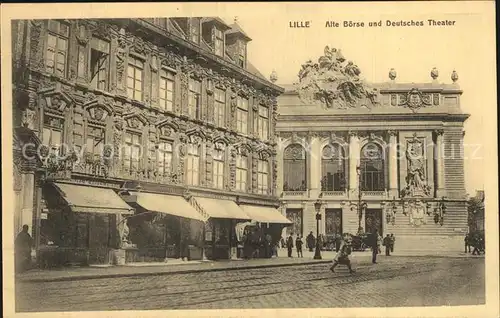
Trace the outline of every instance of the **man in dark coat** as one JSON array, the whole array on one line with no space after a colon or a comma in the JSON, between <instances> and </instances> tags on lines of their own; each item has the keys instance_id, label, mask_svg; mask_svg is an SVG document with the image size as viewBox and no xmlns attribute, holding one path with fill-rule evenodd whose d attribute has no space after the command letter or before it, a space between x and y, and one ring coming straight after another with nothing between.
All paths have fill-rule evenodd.
<instances>
[{"instance_id":1,"label":"man in dark coat","mask_svg":"<svg viewBox=\"0 0 500 318\"><path fill-rule=\"evenodd\" d=\"M372 263L375 264L377 263L376 260L378 252L378 230L375 230L370 236L370 241L369 239L370 246L372 250Z\"/></svg>"},{"instance_id":2,"label":"man in dark coat","mask_svg":"<svg viewBox=\"0 0 500 318\"><path fill-rule=\"evenodd\" d=\"M293 241L293 239L292 235L294 234L290 234L287 240L286 245L287 245L288 257L292 257L293 247L294 246Z\"/></svg>"},{"instance_id":3,"label":"man in dark coat","mask_svg":"<svg viewBox=\"0 0 500 318\"><path fill-rule=\"evenodd\" d=\"M465 253L470 253L471 251L470 247L471 247L470 241L471 241L470 237L471 237L470 233L467 233L464 239L465 247Z\"/></svg>"},{"instance_id":4,"label":"man in dark coat","mask_svg":"<svg viewBox=\"0 0 500 318\"><path fill-rule=\"evenodd\" d=\"M386 256L390 256L391 243L391 239L389 234L387 234L385 238L383 240L383 245L385 248L385 254Z\"/></svg>"},{"instance_id":5,"label":"man in dark coat","mask_svg":"<svg viewBox=\"0 0 500 318\"><path fill-rule=\"evenodd\" d=\"M351 264L349 257L352 251L352 242L350 237L349 236L345 236L341 241L341 246L338 252L333 261L333 263L330 269L333 272L335 272L335 267L339 264L343 264L347 266L349 271L352 275L355 271L352 269Z\"/></svg>"},{"instance_id":6,"label":"man in dark coat","mask_svg":"<svg viewBox=\"0 0 500 318\"><path fill-rule=\"evenodd\" d=\"M315 238L312 231L311 231L306 238L306 241L307 247L311 253L313 251L315 243Z\"/></svg>"},{"instance_id":7,"label":"man in dark coat","mask_svg":"<svg viewBox=\"0 0 500 318\"><path fill-rule=\"evenodd\" d=\"M302 245L303 245L302 239L300 235L297 235L296 241L295 246L296 244L297 253L298 257L303 257L302 249Z\"/></svg>"},{"instance_id":8,"label":"man in dark coat","mask_svg":"<svg viewBox=\"0 0 500 318\"><path fill-rule=\"evenodd\" d=\"M23 225L23 229L17 236L15 242L15 258L16 268L18 272L22 272L28 269L31 265L31 249L33 245L33 240L28 232L29 226L27 225Z\"/></svg>"},{"instance_id":9,"label":"man in dark coat","mask_svg":"<svg viewBox=\"0 0 500 318\"><path fill-rule=\"evenodd\" d=\"M395 238L394 234L391 233L390 239L391 237L390 244L391 244L390 248L390 252L392 253L394 252Z\"/></svg>"}]
</instances>

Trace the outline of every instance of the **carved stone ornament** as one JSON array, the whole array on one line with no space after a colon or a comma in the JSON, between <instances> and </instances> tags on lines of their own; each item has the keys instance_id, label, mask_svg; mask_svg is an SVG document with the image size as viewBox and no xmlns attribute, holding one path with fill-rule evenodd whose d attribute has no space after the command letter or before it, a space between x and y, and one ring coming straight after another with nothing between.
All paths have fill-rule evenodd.
<instances>
[{"instance_id":1,"label":"carved stone ornament","mask_svg":"<svg viewBox=\"0 0 500 318\"><path fill-rule=\"evenodd\" d=\"M97 96L91 93L86 96L86 100L83 106L83 108L87 110L87 112L91 119L100 122L104 122L107 117L113 114L113 100L109 98L105 97L101 95Z\"/></svg>"},{"instance_id":2,"label":"carved stone ornament","mask_svg":"<svg viewBox=\"0 0 500 318\"><path fill-rule=\"evenodd\" d=\"M27 128L34 129L35 111L28 108L25 108L22 113L21 122L22 126Z\"/></svg>"},{"instance_id":3,"label":"carved stone ornament","mask_svg":"<svg viewBox=\"0 0 500 318\"><path fill-rule=\"evenodd\" d=\"M399 106L404 106L409 108L413 111L415 111L422 107L429 106L431 105L431 95L426 93L427 94L423 94L419 89L415 88L413 88L405 95L400 95L401 99Z\"/></svg>"},{"instance_id":4,"label":"carved stone ornament","mask_svg":"<svg viewBox=\"0 0 500 318\"><path fill-rule=\"evenodd\" d=\"M415 134L413 139L407 141L406 157L407 161L407 167L406 186L403 190L403 196L412 196L410 197L426 196L430 195L430 188L427 184L426 167L425 149L421 139L420 141Z\"/></svg>"},{"instance_id":5,"label":"carved stone ornament","mask_svg":"<svg viewBox=\"0 0 500 318\"><path fill-rule=\"evenodd\" d=\"M59 82L55 87L40 91L40 95L43 97L41 103L42 107L54 112L61 113L68 107L70 107L73 103L73 99L69 95L62 91Z\"/></svg>"},{"instance_id":6,"label":"carved stone ornament","mask_svg":"<svg viewBox=\"0 0 500 318\"><path fill-rule=\"evenodd\" d=\"M79 21L77 23L77 30L76 37L79 44L85 46L89 42L91 37L91 33L87 31L86 25L83 22Z\"/></svg>"},{"instance_id":7,"label":"carved stone ornament","mask_svg":"<svg viewBox=\"0 0 500 318\"><path fill-rule=\"evenodd\" d=\"M412 202L408 205L409 221L410 224L417 227L427 223L426 220L425 206L423 202L419 200L415 200L417 201Z\"/></svg>"},{"instance_id":8,"label":"carved stone ornament","mask_svg":"<svg viewBox=\"0 0 500 318\"><path fill-rule=\"evenodd\" d=\"M398 102L397 104L397 95L395 94L391 94L391 106L397 106Z\"/></svg>"},{"instance_id":9,"label":"carved stone ornament","mask_svg":"<svg viewBox=\"0 0 500 318\"><path fill-rule=\"evenodd\" d=\"M379 93L377 89L372 88L359 77L361 72L358 66L351 61L345 63L345 59L340 50L326 46L324 50L324 55L318 59L318 63L314 63L310 60L303 64L299 73L299 85L298 90L300 98L304 100L317 100L324 104L327 108L336 108L341 109L365 106L369 108L373 106L379 105L378 97Z\"/></svg>"},{"instance_id":10,"label":"carved stone ornament","mask_svg":"<svg viewBox=\"0 0 500 318\"><path fill-rule=\"evenodd\" d=\"M117 80L117 84L119 88L123 88L123 76L126 62L127 58L127 47L128 45L126 40L124 36L120 36L118 39L118 45L116 49L116 68Z\"/></svg>"}]
</instances>

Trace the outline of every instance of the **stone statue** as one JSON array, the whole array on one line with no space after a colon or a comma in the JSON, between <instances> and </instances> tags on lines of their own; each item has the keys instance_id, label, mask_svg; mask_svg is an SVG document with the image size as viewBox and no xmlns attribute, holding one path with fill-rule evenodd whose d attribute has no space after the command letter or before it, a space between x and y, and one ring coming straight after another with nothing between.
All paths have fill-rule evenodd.
<instances>
[{"instance_id":1,"label":"stone statue","mask_svg":"<svg viewBox=\"0 0 500 318\"><path fill-rule=\"evenodd\" d=\"M406 151L406 156L408 164L408 170L406 178L406 184L405 193L413 196L420 193L428 195L429 193L429 188L426 183L425 168L425 159L423 155L423 150L421 141L414 141L409 143Z\"/></svg>"},{"instance_id":2,"label":"stone statue","mask_svg":"<svg viewBox=\"0 0 500 318\"><path fill-rule=\"evenodd\" d=\"M324 50L324 55L318 59L318 63L314 63L310 59L303 64L299 73L298 91L301 98L307 100L317 100L325 104L327 108L341 108L360 107L361 105L374 106L379 104L378 97L378 91L370 87L359 78L361 72L358 66L351 61L347 62L344 66L345 59L340 50L326 46Z\"/></svg>"},{"instance_id":3,"label":"stone statue","mask_svg":"<svg viewBox=\"0 0 500 318\"><path fill-rule=\"evenodd\" d=\"M119 230L120 236L120 243L122 247L127 246L130 244L129 237L129 228L126 220L122 220L124 221L120 224Z\"/></svg>"}]
</instances>

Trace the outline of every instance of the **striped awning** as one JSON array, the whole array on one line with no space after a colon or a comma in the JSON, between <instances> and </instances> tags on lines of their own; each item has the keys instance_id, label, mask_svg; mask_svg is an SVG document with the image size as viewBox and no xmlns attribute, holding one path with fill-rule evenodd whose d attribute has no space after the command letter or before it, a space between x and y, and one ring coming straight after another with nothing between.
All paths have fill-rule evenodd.
<instances>
[{"instance_id":1,"label":"striped awning","mask_svg":"<svg viewBox=\"0 0 500 318\"><path fill-rule=\"evenodd\" d=\"M196 202L206 213L210 218L228 219L241 220L252 220L234 201L228 200L217 199L209 198L195 197L193 198Z\"/></svg>"},{"instance_id":2,"label":"striped awning","mask_svg":"<svg viewBox=\"0 0 500 318\"><path fill-rule=\"evenodd\" d=\"M241 209L254 221L261 223L283 224L288 225L293 223L280 213L277 209L270 207L259 206L245 205L240 205Z\"/></svg>"},{"instance_id":3,"label":"striped awning","mask_svg":"<svg viewBox=\"0 0 500 318\"><path fill-rule=\"evenodd\" d=\"M120 196L111 189L105 188L101 188L83 185L79 185L60 183L54 183L54 186L73 212L88 213L98 213L121 214L134 214L134 209L121 199Z\"/></svg>"},{"instance_id":4,"label":"striped awning","mask_svg":"<svg viewBox=\"0 0 500 318\"><path fill-rule=\"evenodd\" d=\"M198 220L201 221L205 221L202 215L198 212L183 197L171 195L139 192L131 192L129 196L123 198L128 202L135 203L145 209L150 211L167 214L175 216Z\"/></svg>"}]
</instances>

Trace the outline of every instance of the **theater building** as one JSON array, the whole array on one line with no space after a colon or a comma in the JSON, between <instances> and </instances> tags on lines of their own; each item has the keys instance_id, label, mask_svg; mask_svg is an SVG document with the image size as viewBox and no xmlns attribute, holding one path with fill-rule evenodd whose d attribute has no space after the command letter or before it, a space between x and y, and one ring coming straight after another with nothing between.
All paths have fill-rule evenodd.
<instances>
[{"instance_id":1,"label":"theater building","mask_svg":"<svg viewBox=\"0 0 500 318\"><path fill-rule=\"evenodd\" d=\"M320 215L319 232L328 238L341 233L372 233L376 230L383 236L392 233L396 236L396 249L421 250L462 249L464 236L467 230L467 207L464 180L463 137L463 123L468 117L460 108L461 91L458 84L458 75L454 70L449 84L440 83L438 69L431 69L429 83L398 83L396 71L391 68L387 83L365 83L360 77L360 69L352 62L347 62L339 49L326 47L324 55L316 62L309 61L301 67L298 84L287 86L285 93L278 98L279 117L277 130L278 140L278 187L282 210L294 224L286 229L286 233L305 235L312 231L316 237L316 213Z\"/></svg>"},{"instance_id":2,"label":"theater building","mask_svg":"<svg viewBox=\"0 0 500 318\"><path fill-rule=\"evenodd\" d=\"M276 97L284 91L264 77L249 61L247 46L251 39L236 22L230 25L215 17L145 19L17 20L12 24L13 52L13 88L15 233L19 232L24 223L30 226L40 258L43 251L49 251L65 262L109 263L113 257L133 261L162 260L166 258L229 258L235 255L235 224L250 220L269 225L289 222L279 214L276 189L277 171L275 130L277 115Z\"/></svg>"}]
</instances>

